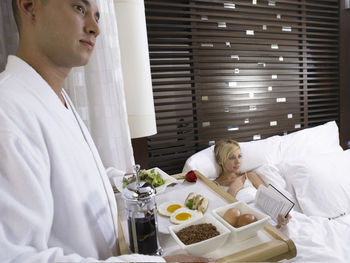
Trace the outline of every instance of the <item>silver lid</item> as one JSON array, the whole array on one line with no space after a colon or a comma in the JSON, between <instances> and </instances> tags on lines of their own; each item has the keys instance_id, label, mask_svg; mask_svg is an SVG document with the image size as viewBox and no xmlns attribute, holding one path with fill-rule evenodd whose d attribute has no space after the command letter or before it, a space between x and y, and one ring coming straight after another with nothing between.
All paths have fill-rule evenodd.
<instances>
[{"instance_id":1,"label":"silver lid","mask_svg":"<svg viewBox=\"0 0 350 263\"><path fill-rule=\"evenodd\" d=\"M144 183L144 184L137 187L137 183L130 183L123 191L123 198L129 201L133 201L131 200L138 201L143 201L151 198L155 196L155 193L156 191L152 185L148 183Z\"/></svg>"}]
</instances>

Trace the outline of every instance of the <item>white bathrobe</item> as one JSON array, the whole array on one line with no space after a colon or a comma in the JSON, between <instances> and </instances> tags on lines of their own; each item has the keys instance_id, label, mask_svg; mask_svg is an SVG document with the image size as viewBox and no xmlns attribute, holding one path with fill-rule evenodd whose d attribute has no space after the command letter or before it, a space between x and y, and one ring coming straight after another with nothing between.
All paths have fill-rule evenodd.
<instances>
[{"instance_id":1,"label":"white bathrobe","mask_svg":"<svg viewBox=\"0 0 350 263\"><path fill-rule=\"evenodd\" d=\"M63 91L69 109L64 106L50 87L33 68L17 57L10 56L6 69L0 76L0 262L36 262L96 262L97 259L116 262L127 261L164 261L159 257L136 255L130 255L115 257L118 253L117 244L117 207L114 195L103 165L90 135L67 96Z\"/></svg>"}]
</instances>

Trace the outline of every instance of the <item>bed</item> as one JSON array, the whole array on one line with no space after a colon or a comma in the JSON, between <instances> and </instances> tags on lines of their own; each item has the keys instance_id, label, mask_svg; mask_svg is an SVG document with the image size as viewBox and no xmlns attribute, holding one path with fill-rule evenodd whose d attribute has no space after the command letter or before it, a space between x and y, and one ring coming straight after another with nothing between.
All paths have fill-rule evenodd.
<instances>
[{"instance_id":1,"label":"bed","mask_svg":"<svg viewBox=\"0 0 350 263\"><path fill-rule=\"evenodd\" d=\"M349 262L348 256L350 239L350 150L343 150L339 143L339 131L336 123L334 121L311 128L304 129L284 136L275 136L262 140L240 143L242 154L242 172L255 171L267 184L271 183L296 203L291 213L292 218L290 222L282 231L294 241L297 249L297 257L284 262ZM211 180L215 179L219 172L219 168L214 159L213 145L188 158L182 171L197 170ZM236 198L255 207L254 200L256 190L251 188L244 188L237 194Z\"/></svg>"}]
</instances>

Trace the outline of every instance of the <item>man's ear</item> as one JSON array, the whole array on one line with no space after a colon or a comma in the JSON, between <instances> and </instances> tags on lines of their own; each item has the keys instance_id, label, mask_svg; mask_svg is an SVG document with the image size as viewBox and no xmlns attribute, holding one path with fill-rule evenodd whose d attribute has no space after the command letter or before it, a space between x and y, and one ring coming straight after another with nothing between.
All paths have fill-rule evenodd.
<instances>
[{"instance_id":1,"label":"man's ear","mask_svg":"<svg viewBox=\"0 0 350 263\"><path fill-rule=\"evenodd\" d=\"M22 20L26 20L31 21L35 20L35 13L37 4L37 0L16 0L17 2L18 8L20 15L22 18Z\"/></svg>"}]
</instances>

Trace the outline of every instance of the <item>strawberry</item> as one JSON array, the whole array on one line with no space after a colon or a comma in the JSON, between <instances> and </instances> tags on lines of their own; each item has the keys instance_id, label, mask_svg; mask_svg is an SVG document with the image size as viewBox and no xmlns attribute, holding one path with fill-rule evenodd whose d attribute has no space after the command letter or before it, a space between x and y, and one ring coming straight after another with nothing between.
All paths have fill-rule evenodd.
<instances>
[{"instance_id":1,"label":"strawberry","mask_svg":"<svg viewBox=\"0 0 350 263\"><path fill-rule=\"evenodd\" d=\"M185 177L186 181L191 182L196 182L197 178L197 177L194 171L193 172L192 170L188 172Z\"/></svg>"}]
</instances>

